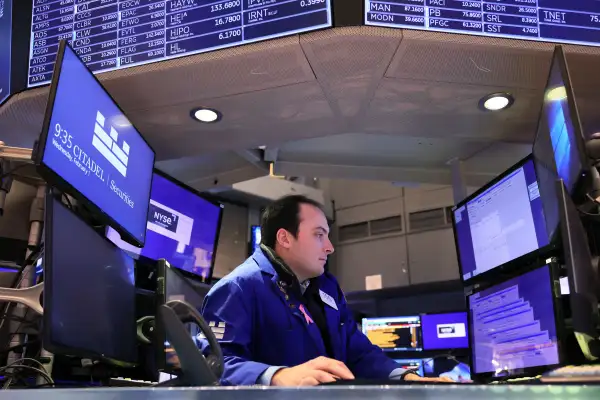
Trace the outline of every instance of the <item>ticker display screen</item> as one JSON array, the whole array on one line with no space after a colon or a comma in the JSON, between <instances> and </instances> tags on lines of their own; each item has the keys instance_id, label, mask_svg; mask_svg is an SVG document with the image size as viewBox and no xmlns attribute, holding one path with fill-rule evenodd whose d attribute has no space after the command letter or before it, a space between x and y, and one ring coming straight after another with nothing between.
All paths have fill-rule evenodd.
<instances>
[{"instance_id":1,"label":"ticker display screen","mask_svg":"<svg viewBox=\"0 0 600 400\"><path fill-rule=\"evenodd\" d=\"M600 2L596 0L496 0L492 1L472 0L385 0L381 1L365 0L365 24L371 25L467 34L579 44L596 46L600 45Z\"/></svg>"},{"instance_id":2,"label":"ticker display screen","mask_svg":"<svg viewBox=\"0 0 600 400\"><path fill-rule=\"evenodd\" d=\"M330 0L115 0L33 0L28 87L50 83L59 40L68 39L76 52L93 72L107 71L259 41L331 26Z\"/></svg>"}]
</instances>

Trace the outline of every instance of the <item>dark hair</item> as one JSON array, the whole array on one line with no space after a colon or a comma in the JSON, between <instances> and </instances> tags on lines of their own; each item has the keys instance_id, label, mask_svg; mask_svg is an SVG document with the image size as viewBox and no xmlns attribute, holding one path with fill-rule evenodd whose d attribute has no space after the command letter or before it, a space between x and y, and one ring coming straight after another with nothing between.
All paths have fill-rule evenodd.
<instances>
[{"instance_id":1,"label":"dark hair","mask_svg":"<svg viewBox=\"0 0 600 400\"><path fill-rule=\"evenodd\" d=\"M301 204L307 204L316 207L323 211L321 204L303 195L289 195L281 198L275 201L266 208L263 213L261 219L261 243L273 249L275 246L277 233L280 229L284 229L290 232L295 237L297 236L300 222L299 213Z\"/></svg>"}]
</instances>

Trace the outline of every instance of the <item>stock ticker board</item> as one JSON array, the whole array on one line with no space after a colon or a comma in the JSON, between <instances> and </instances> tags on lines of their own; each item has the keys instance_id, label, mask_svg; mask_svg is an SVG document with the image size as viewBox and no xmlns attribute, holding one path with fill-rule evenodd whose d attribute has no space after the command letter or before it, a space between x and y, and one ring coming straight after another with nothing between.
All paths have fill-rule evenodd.
<instances>
[{"instance_id":1,"label":"stock ticker board","mask_svg":"<svg viewBox=\"0 0 600 400\"><path fill-rule=\"evenodd\" d=\"M476 0L465 1L461 0L393 0L375 1L365 0L365 24L370 25L466 34L517 39L521 39L600 46L600 0L490 0L486 1Z\"/></svg>"},{"instance_id":2,"label":"stock ticker board","mask_svg":"<svg viewBox=\"0 0 600 400\"><path fill-rule=\"evenodd\" d=\"M33 8L28 80L28 88L49 83L51 79L59 41L63 39L69 40L75 51L93 72L99 72L134 66L176 57L200 53L332 26L330 0L111 0L33 0Z\"/></svg>"}]
</instances>

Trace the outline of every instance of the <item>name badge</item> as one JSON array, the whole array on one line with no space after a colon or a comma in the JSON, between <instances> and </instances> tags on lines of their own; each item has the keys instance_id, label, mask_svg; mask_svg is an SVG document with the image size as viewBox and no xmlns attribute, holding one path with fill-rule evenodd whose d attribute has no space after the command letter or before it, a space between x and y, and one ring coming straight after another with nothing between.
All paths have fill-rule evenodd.
<instances>
[{"instance_id":1,"label":"name badge","mask_svg":"<svg viewBox=\"0 0 600 400\"><path fill-rule=\"evenodd\" d=\"M322 301L326 304L334 309L339 311L335 301L332 297L321 290L319 290L319 293Z\"/></svg>"}]
</instances>

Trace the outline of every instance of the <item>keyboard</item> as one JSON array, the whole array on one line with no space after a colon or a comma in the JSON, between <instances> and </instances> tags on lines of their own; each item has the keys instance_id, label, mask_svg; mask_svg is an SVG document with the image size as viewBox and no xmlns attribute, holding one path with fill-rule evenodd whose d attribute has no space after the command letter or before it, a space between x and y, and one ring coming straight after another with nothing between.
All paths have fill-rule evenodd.
<instances>
[{"instance_id":1,"label":"keyboard","mask_svg":"<svg viewBox=\"0 0 600 400\"><path fill-rule=\"evenodd\" d=\"M545 374L541 377L541 381L545 383L559 383L592 382L600 382L600 365L583 365L581 366L565 366L549 372Z\"/></svg>"}]
</instances>

